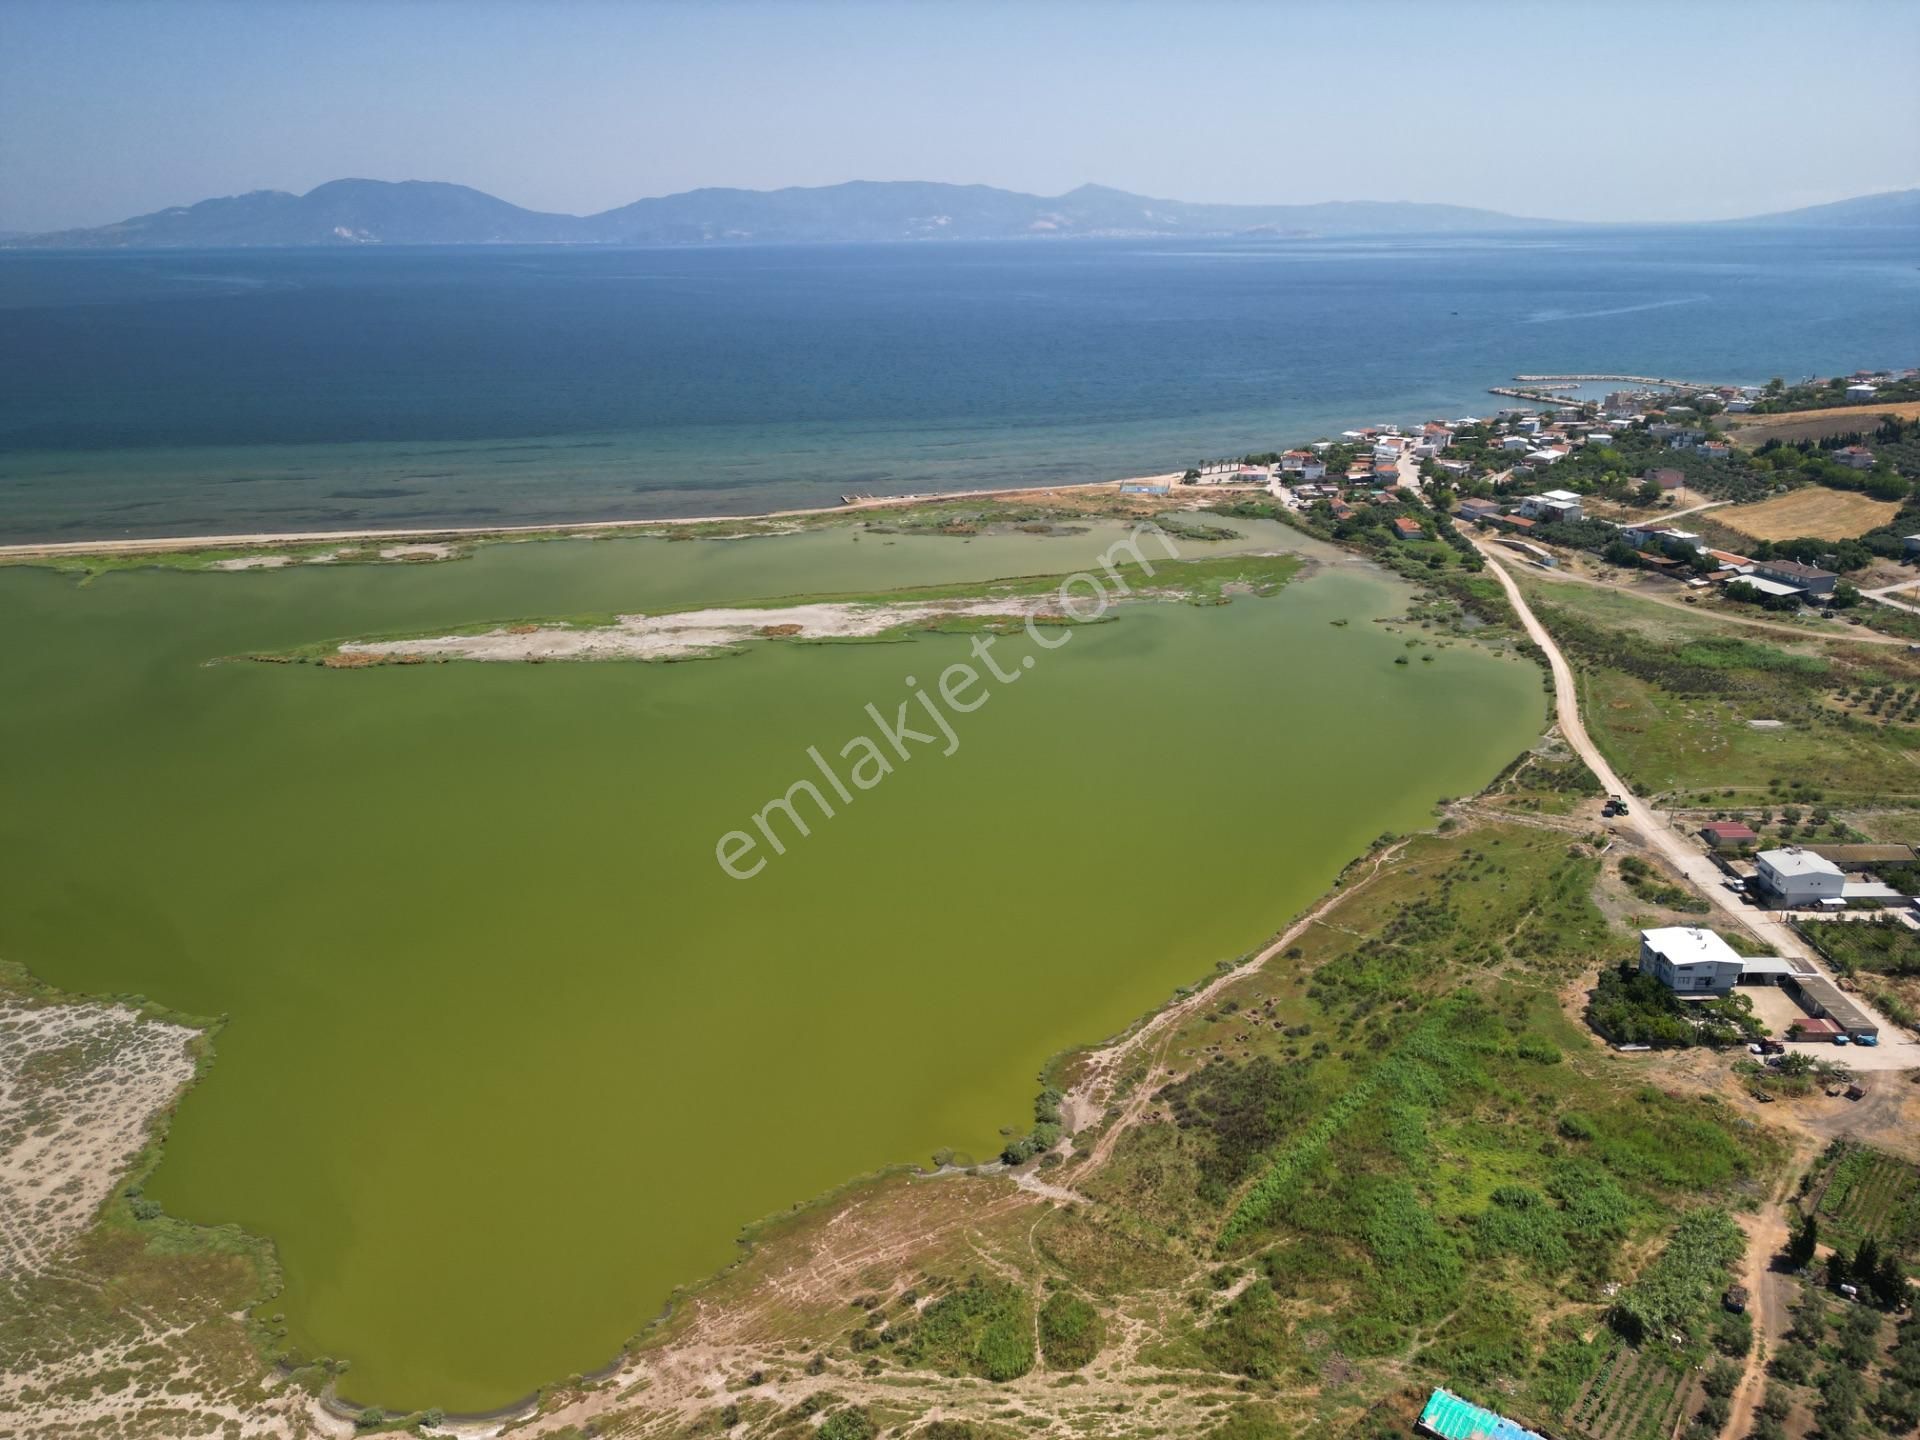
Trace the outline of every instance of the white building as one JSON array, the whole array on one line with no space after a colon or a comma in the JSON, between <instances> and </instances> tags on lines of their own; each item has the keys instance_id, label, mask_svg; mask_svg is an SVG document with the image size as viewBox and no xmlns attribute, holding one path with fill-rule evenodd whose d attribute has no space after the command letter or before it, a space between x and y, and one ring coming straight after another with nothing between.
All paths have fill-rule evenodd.
<instances>
[{"instance_id":1,"label":"white building","mask_svg":"<svg viewBox=\"0 0 1920 1440\"><path fill-rule=\"evenodd\" d=\"M1815 906L1824 901L1842 902L1845 882L1843 872L1832 862L1798 847L1759 852L1756 858L1756 882L1772 901L1782 908L1793 909Z\"/></svg>"},{"instance_id":2,"label":"white building","mask_svg":"<svg viewBox=\"0 0 1920 1440\"><path fill-rule=\"evenodd\" d=\"M1864 402L1872 401L1878 393L1875 386L1863 382L1849 385L1844 393L1849 401Z\"/></svg>"},{"instance_id":3,"label":"white building","mask_svg":"<svg viewBox=\"0 0 1920 1440\"><path fill-rule=\"evenodd\" d=\"M1582 519L1581 496L1561 489L1524 497L1517 506L1518 513L1526 518L1543 520L1553 523L1572 523Z\"/></svg>"},{"instance_id":4,"label":"white building","mask_svg":"<svg viewBox=\"0 0 1920 1440\"><path fill-rule=\"evenodd\" d=\"M1640 972L1657 978L1677 994L1722 995L1729 993L1745 971L1746 962L1714 931L1690 927L1668 927L1641 931Z\"/></svg>"}]
</instances>

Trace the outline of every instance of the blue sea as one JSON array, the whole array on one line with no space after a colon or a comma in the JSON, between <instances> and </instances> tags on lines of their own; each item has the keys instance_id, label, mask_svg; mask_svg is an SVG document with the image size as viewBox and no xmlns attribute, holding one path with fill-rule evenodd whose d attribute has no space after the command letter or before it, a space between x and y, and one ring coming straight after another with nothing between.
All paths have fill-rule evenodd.
<instances>
[{"instance_id":1,"label":"blue sea","mask_svg":"<svg viewBox=\"0 0 1920 1440\"><path fill-rule=\"evenodd\" d=\"M1356 423L1481 413L1498 404L1485 390L1518 372L1623 371L1742 383L1920 361L1920 232L1703 228L1359 241L1059 242L681 250L452 249L0 254L0 541L644 517L831 504L844 491L891 493L1121 477L1289 444Z\"/></svg>"}]
</instances>

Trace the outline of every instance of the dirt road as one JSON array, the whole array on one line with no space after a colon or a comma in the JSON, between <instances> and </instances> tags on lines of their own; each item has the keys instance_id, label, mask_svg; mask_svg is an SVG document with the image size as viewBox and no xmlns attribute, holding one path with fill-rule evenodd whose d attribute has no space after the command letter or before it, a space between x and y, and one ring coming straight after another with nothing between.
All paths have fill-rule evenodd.
<instances>
[{"instance_id":1,"label":"dirt road","mask_svg":"<svg viewBox=\"0 0 1920 1440\"><path fill-rule=\"evenodd\" d=\"M1867 598L1884 605L1911 613L1920 614L1920 606L1891 598L1894 593L1911 589L1920 585L1920 580L1914 580L1860 592Z\"/></svg>"},{"instance_id":2,"label":"dirt road","mask_svg":"<svg viewBox=\"0 0 1920 1440\"><path fill-rule=\"evenodd\" d=\"M1722 873L1699 847L1632 792L1589 737L1580 714L1578 686L1570 666L1552 635L1538 619L1498 554L1467 527L1461 527L1480 551L1514 607L1528 635L1547 657L1553 680L1558 725L1569 746L1583 759L1607 793L1622 796L1629 820L1655 849L1720 911L1723 919L1747 931L1777 956L1802 958L1827 976L1817 956L1785 923L1749 906L1724 887ZM1872 1048L1850 1047L1845 1061L1857 1071L1904 1070L1920 1066L1920 1044L1875 1012L1857 993L1852 1000L1881 1026L1880 1044Z\"/></svg>"},{"instance_id":3,"label":"dirt road","mask_svg":"<svg viewBox=\"0 0 1920 1440\"><path fill-rule=\"evenodd\" d=\"M1746 1288L1753 1338L1738 1387L1730 1398L1730 1418L1722 1434L1742 1438L1752 1432L1753 1418L1766 1388L1765 1364L1772 1346L1769 1342L1785 1330L1784 1316L1775 1313L1777 1297L1770 1282L1773 1259L1785 1249L1789 1236L1788 1216L1785 1192L1807 1158L1804 1146L1782 1170L1778 1190L1765 1208L1753 1214L1737 1217L1748 1238L1740 1282Z\"/></svg>"},{"instance_id":4,"label":"dirt road","mask_svg":"<svg viewBox=\"0 0 1920 1440\"><path fill-rule=\"evenodd\" d=\"M1604 580L1562 569L1536 571L1542 580L1583 585L1619 591L1635 599L1699 617L1708 617L1716 621L1779 634L1799 640L1823 640L1848 643L1891 645L1908 645L1910 641L1868 629L1849 627L1832 630L1813 630L1776 621L1768 621L1720 610L1706 610L1687 604L1681 599L1617 585ZM1916 609L1890 600L1897 608ZM1882 592L1862 592L1877 598Z\"/></svg>"}]
</instances>

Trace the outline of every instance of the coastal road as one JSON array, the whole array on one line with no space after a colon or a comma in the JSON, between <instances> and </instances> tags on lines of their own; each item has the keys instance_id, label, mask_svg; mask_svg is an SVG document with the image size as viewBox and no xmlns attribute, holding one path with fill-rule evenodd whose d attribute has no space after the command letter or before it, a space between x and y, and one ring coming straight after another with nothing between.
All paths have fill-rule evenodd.
<instances>
[{"instance_id":1,"label":"coastal road","mask_svg":"<svg viewBox=\"0 0 1920 1440\"><path fill-rule=\"evenodd\" d=\"M1508 597L1528 635L1547 657L1554 687L1558 728L1567 742L1593 772L1605 792L1623 797L1628 818L1644 838L1733 923L1767 946L1775 956L1802 958L1831 980L1818 958L1785 923L1744 903L1724 886L1724 875L1697 845L1631 791L1590 738L1580 714L1578 685L1569 663L1552 635L1538 619L1500 556L1469 527L1458 527L1480 551ZM1881 1026L1880 1045L1844 1051L1845 1063L1857 1070L1902 1070L1920 1067L1920 1044L1882 1017L1856 993L1850 997Z\"/></svg>"}]
</instances>

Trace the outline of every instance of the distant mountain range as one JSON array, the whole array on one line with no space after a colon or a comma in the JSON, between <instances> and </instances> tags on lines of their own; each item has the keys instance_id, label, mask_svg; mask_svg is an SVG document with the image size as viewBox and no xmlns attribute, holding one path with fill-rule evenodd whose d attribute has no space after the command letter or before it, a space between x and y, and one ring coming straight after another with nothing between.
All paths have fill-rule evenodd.
<instances>
[{"instance_id":1,"label":"distant mountain range","mask_svg":"<svg viewBox=\"0 0 1920 1440\"><path fill-rule=\"evenodd\" d=\"M587 217L530 211L471 188L442 182L342 179L301 194L262 190L163 210L106 226L0 238L10 248L198 248L431 244L714 245L790 242L869 242L954 239L989 240L1042 237L1182 237L1289 236L1538 231L1570 228L1572 223L1518 217L1467 207L1399 202L1333 202L1305 205L1198 204L1149 198L1091 184L1053 198L988 187L924 182L864 182L770 191L710 188L647 199ZM1920 190L1908 190L1729 223L1870 226L1920 224Z\"/></svg>"}]
</instances>

